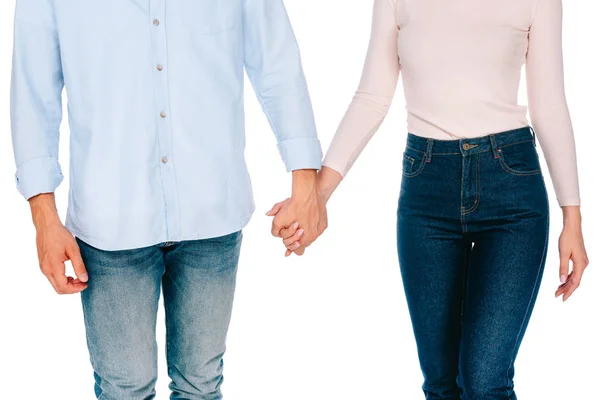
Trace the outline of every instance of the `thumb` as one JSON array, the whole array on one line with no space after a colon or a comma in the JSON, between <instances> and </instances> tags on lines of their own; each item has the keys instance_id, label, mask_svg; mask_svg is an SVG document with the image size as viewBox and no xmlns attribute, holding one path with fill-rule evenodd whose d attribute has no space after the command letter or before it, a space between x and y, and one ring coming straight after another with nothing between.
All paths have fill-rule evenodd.
<instances>
[{"instance_id":1,"label":"thumb","mask_svg":"<svg viewBox=\"0 0 600 400\"><path fill-rule=\"evenodd\" d=\"M275 216L281 209L284 203L284 201L277 203L273 206L271 210L270 210L265 214L268 216Z\"/></svg>"},{"instance_id":2,"label":"thumb","mask_svg":"<svg viewBox=\"0 0 600 400\"><path fill-rule=\"evenodd\" d=\"M75 273L78 279L82 282L88 282L88 275L78 246L74 245L67 250L67 255L69 258L73 267Z\"/></svg>"},{"instance_id":3,"label":"thumb","mask_svg":"<svg viewBox=\"0 0 600 400\"><path fill-rule=\"evenodd\" d=\"M570 252L565 251L561 251L560 254L560 269L559 267L560 280L561 284L564 284L567 280L569 275L570 253Z\"/></svg>"}]
</instances>

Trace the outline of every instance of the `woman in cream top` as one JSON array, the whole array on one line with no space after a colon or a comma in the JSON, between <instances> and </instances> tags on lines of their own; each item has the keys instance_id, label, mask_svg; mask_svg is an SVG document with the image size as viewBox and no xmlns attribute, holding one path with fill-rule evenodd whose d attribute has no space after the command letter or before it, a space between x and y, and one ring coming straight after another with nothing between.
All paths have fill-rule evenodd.
<instances>
[{"instance_id":1,"label":"woman in cream top","mask_svg":"<svg viewBox=\"0 0 600 400\"><path fill-rule=\"evenodd\" d=\"M580 201L574 136L564 91L562 49L562 0L375 0L371 39L360 85L327 153L319 179L319 189L325 204L387 115L401 72L406 102L409 134L403 160L403 176L398 213L398 249L403 281L425 381L423 387L427 399L517 399L513 386L514 362L538 292L548 245L548 200L532 134L527 119L527 108L516 103L522 67L525 63L531 125L544 152L558 201L563 210L565 227L560 239L560 282L556 295L566 300L578 286L588 262L581 231ZM302 252L298 239L289 232L283 240L289 252Z\"/></svg>"}]
</instances>

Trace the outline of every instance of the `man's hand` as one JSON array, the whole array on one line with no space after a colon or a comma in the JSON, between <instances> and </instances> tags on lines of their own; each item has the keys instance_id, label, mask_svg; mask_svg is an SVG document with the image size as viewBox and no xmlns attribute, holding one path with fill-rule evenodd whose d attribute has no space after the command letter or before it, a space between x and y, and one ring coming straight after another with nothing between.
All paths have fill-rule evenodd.
<instances>
[{"instance_id":1,"label":"man's hand","mask_svg":"<svg viewBox=\"0 0 600 400\"><path fill-rule=\"evenodd\" d=\"M295 234L297 229L302 232L298 235L298 240L288 246L286 256L290 255L292 251L298 255L304 254L305 248L309 246L323 233L327 226L327 218L325 206L320 197L317 188L317 173L313 170L300 170L293 172L293 182L292 197L282 202L276 204L266 215L274 216L272 227L272 234L277 237L283 238L287 238Z\"/></svg>"},{"instance_id":2,"label":"man's hand","mask_svg":"<svg viewBox=\"0 0 600 400\"><path fill-rule=\"evenodd\" d=\"M88 276L76 240L68 230L62 224L57 213L53 194L42 194L30 199L33 220L37 233L36 241L40 266L42 272L48 279L58 294L72 294L81 292L87 288ZM66 276L65 262L71 260L77 278Z\"/></svg>"}]
</instances>

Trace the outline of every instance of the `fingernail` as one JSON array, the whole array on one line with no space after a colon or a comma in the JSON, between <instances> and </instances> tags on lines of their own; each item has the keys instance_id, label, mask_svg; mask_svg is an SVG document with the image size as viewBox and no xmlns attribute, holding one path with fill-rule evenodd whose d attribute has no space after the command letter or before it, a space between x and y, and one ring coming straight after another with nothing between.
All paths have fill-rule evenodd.
<instances>
[{"instance_id":1,"label":"fingernail","mask_svg":"<svg viewBox=\"0 0 600 400\"><path fill-rule=\"evenodd\" d=\"M560 280L561 283L565 283L567 280L567 279L566 275L561 275Z\"/></svg>"},{"instance_id":2,"label":"fingernail","mask_svg":"<svg viewBox=\"0 0 600 400\"><path fill-rule=\"evenodd\" d=\"M81 281L86 282L87 282L88 278L88 274L87 273L83 273L85 274L82 274L79 278Z\"/></svg>"},{"instance_id":3,"label":"fingernail","mask_svg":"<svg viewBox=\"0 0 600 400\"><path fill-rule=\"evenodd\" d=\"M297 229L299 227L299 223L297 222L296 221L293 225L293 229Z\"/></svg>"},{"instance_id":4,"label":"fingernail","mask_svg":"<svg viewBox=\"0 0 600 400\"><path fill-rule=\"evenodd\" d=\"M296 242L294 246L295 250L296 249L300 247L300 243Z\"/></svg>"},{"instance_id":5,"label":"fingernail","mask_svg":"<svg viewBox=\"0 0 600 400\"><path fill-rule=\"evenodd\" d=\"M302 229L300 229L297 234L298 237L300 237L304 234L304 230Z\"/></svg>"}]
</instances>

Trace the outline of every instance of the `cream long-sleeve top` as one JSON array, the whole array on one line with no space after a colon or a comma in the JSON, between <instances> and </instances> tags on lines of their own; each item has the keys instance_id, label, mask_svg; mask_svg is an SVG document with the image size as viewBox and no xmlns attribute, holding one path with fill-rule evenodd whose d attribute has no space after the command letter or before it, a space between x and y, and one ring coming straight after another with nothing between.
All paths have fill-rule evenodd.
<instances>
[{"instance_id":1,"label":"cream long-sleeve top","mask_svg":"<svg viewBox=\"0 0 600 400\"><path fill-rule=\"evenodd\" d=\"M371 38L360 86L334 137L323 164L344 176L381 124L390 106L401 71L408 117L408 131L419 136L447 140L478 137L527 126L527 106L519 105L517 99L522 67L525 63L529 110L531 123L544 153L559 204L563 206L580 204L576 155L573 131L565 96L562 51L562 0L375 0Z\"/></svg>"}]
</instances>

